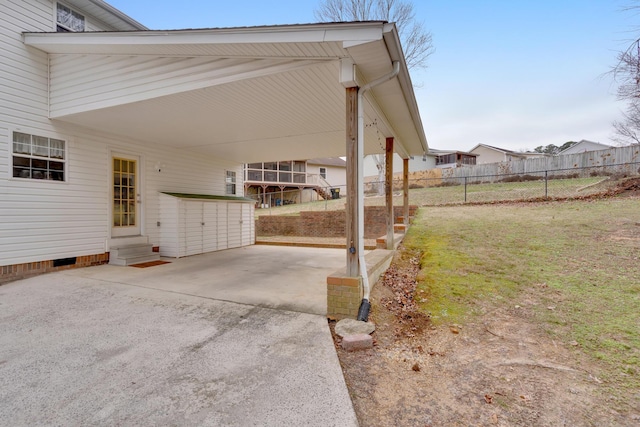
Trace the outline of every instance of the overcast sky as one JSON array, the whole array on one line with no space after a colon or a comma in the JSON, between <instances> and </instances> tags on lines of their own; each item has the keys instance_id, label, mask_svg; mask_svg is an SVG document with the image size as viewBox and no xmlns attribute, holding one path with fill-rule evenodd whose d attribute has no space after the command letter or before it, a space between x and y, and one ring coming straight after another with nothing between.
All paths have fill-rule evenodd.
<instances>
[{"instance_id":1,"label":"overcast sky","mask_svg":"<svg viewBox=\"0 0 640 427\"><path fill-rule=\"evenodd\" d=\"M626 47L630 40L637 37L633 31L640 16L623 10L632 0L420 0L414 2L417 17L432 34L436 51L429 60L429 69L412 73L416 96L430 148L468 150L481 143L518 151L548 144L562 145L565 141L585 139L613 145L611 122L619 118L626 105L615 100L616 85L605 74L615 63L616 52ZM234 1L184 0L180 2L161 0L106 0L112 5L152 29L202 28L307 23L316 22L313 13L318 1L292 1L238 0Z\"/></svg>"}]
</instances>

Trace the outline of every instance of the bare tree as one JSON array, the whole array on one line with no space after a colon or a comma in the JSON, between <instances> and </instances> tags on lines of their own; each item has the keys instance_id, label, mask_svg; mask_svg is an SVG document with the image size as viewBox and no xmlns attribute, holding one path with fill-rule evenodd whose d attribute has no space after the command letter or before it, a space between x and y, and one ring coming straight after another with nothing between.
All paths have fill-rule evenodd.
<instances>
[{"instance_id":1,"label":"bare tree","mask_svg":"<svg viewBox=\"0 0 640 427\"><path fill-rule=\"evenodd\" d=\"M323 0L313 14L320 21L336 22L378 20L396 23L404 52L406 64L409 69L427 68L427 59L434 51L431 33L424 29L424 23L416 21L413 2L400 0Z\"/></svg>"},{"instance_id":2,"label":"bare tree","mask_svg":"<svg viewBox=\"0 0 640 427\"><path fill-rule=\"evenodd\" d=\"M640 100L636 99L632 99L629 104L627 110L623 115L623 121L614 121L613 124L615 135L613 138L617 143L624 144L633 143L640 144Z\"/></svg>"},{"instance_id":3,"label":"bare tree","mask_svg":"<svg viewBox=\"0 0 640 427\"><path fill-rule=\"evenodd\" d=\"M614 79L618 84L617 96L619 100L627 101L629 104L622 120L613 122L613 126L615 135L613 139L621 144L634 143L640 143L640 131L640 38L636 38L627 45L627 48L618 53L617 62L610 72ZM623 10L636 13L640 10L640 1L634 1L634 3Z\"/></svg>"},{"instance_id":4,"label":"bare tree","mask_svg":"<svg viewBox=\"0 0 640 427\"><path fill-rule=\"evenodd\" d=\"M623 51L619 52L616 65L611 70L614 79L618 84L617 96L621 100L630 100L640 98L640 38L634 41Z\"/></svg>"},{"instance_id":5,"label":"bare tree","mask_svg":"<svg viewBox=\"0 0 640 427\"><path fill-rule=\"evenodd\" d=\"M618 61L616 65L612 70L613 77L618 84L617 96L619 100L628 102L626 111L623 115L622 120L613 122L614 135L612 139L620 144L639 143L640 133L640 38L630 44L627 49L618 54Z\"/></svg>"}]
</instances>

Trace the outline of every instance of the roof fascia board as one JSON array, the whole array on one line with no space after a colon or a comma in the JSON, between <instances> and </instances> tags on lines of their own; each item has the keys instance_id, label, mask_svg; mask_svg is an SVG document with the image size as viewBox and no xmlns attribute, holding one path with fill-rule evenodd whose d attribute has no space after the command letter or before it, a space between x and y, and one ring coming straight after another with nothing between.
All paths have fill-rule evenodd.
<instances>
[{"instance_id":1,"label":"roof fascia board","mask_svg":"<svg viewBox=\"0 0 640 427\"><path fill-rule=\"evenodd\" d=\"M329 25L322 25L318 24L295 26L252 27L242 28L178 30L164 31L102 32L64 33L23 33L24 44L36 46L47 52L46 45L59 45L63 44L78 45L86 44L115 45L163 45L190 44L199 45L246 43L257 44L274 43L339 42L360 44L380 39L382 35L382 27L380 23L349 23Z\"/></svg>"}]
</instances>

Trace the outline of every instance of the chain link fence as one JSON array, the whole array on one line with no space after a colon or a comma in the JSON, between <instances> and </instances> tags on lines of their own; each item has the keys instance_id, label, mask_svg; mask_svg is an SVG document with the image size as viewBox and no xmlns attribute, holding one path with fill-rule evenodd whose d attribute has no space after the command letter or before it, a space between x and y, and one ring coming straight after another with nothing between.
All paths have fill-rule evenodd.
<instances>
[{"instance_id":1,"label":"chain link fence","mask_svg":"<svg viewBox=\"0 0 640 427\"><path fill-rule=\"evenodd\" d=\"M640 177L640 162L554 170L523 173L457 177L423 178L409 179L409 203L413 205L428 206L473 203L489 203L507 201L519 201L586 197L592 195L606 192L616 187L622 180L632 177ZM256 200L256 215L296 213L300 211L337 210L345 209L345 187L331 187L319 189L286 190L267 193L245 195ZM370 181L365 183L365 205L374 206L385 204L385 182ZM402 204L403 183L401 178L394 177L393 186L394 204Z\"/></svg>"},{"instance_id":2,"label":"chain link fence","mask_svg":"<svg viewBox=\"0 0 640 427\"><path fill-rule=\"evenodd\" d=\"M615 187L620 180L630 177L640 177L640 163L625 163L612 165L542 171L517 174L506 174L475 176L414 179L409 181L410 195L410 203L422 206L470 203L474 203L564 198L577 198L605 192ZM380 182L369 183L366 193L378 195ZM397 178L394 182L394 193L402 191L402 182Z\"/></svg>"}]
</instances>

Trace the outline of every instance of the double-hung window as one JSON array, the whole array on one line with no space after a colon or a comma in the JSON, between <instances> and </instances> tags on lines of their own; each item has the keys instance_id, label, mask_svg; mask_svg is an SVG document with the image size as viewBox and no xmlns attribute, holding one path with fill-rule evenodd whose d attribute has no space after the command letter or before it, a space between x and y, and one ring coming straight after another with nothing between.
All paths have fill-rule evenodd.
<instances>
[{"instance_id":1,"label":"double-hung window","mask_svg":"<svg viewBox=\"0 0 640 427\"><path fill-rule=\"evenodd\" d=\"M64 140L28 134L20 132L13 132L12 156L13 158L13 178L19 178L43 180L65 181L65 152L66 144Z\"/></svg>"},{"instance_id":2,"label":"double-hung window","mask_svg":"<svg viewBox=\"0 0 640 427\"><path fill-rule=\"evenodd\" d=\"M234 171L226 171L226 194L229 195L235 195L236 193L236 172Z\"/></svg>"},{"instance_id":3,"label":"double-hung window","mask_svg":"<svg viewBox=\"0 0 640 427\"><path fill-rule=\"evenodd\" d=\"M57 3L56 18L56 28L57 32L81 32L85 31L85 17L81 14L63 4Z\"/></svg>"}]
</instances>

